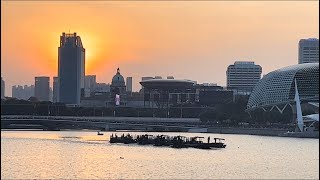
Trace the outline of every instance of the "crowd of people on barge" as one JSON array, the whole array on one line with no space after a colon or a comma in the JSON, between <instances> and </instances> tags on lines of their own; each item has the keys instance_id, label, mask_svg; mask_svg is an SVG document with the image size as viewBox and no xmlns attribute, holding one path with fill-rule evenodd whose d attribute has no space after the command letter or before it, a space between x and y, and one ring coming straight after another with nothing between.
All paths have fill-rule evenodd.
<instances>
[{"instance_id":1,"label":"crowd of people on barge","mask_svg":"<svg viewBox=\"0 0 320 180\"><path fill-rule=\"evenodd\" d=\"M110 143L119 143L130 144L135 143L139 145L144 145L165 146L169 146L175 148L186 148L191 147L204 149L219 148L225 148L226 145L222 142L220 141L225 139L218 138L214 138L214 142L210 142L210 135L207 139L207 143L203 142L204 137L197 137L199 136L193 137L177 136L159 135L155 136L147 134L133 136L128 133L127 135L123 134L120 136L115 135L111 134L110 139Z\"/></svg>"}]
</instances>

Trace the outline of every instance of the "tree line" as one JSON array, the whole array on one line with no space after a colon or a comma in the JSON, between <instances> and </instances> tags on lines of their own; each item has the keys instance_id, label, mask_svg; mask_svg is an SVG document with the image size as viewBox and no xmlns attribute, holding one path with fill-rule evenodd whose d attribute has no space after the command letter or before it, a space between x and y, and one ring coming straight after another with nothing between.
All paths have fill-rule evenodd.
<instances>
[{"instance_id":1,"label":"tree line","mask_svg":"<svg viewBox=\"0 0 320 180\"><path fill-rule=\"evenodd\" d=\"M270 112L270 111L257 110L249 114L245 111L248 98L244 97L236 98L236 101L217 104L209 107L204 107L198 104L188 104L173 106L169 108L143 108L121 107L69 107L61 103L53 103L49 101L45 101L21 100L11 98L1 101L1 115L23 115L46 116L98 116L102 117L106 116L113 117L111 116L122 117L142 117L181 118L200 118L201 122L205 124L217 126L243 126L256 127L263 126L263 127L271 125L276 126L282 126L295 123L293 121L292 111L290 108L286 108L282 114L274 108L274 110Z\"/></svg>"}]
</instances>

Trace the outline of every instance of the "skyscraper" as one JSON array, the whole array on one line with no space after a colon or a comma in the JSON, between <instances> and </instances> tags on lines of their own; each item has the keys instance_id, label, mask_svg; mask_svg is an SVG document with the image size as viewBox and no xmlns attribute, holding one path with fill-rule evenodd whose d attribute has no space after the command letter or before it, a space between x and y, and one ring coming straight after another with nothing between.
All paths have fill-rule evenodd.
<instances>
[{"instance_id":1,"label":"skyscraper","mask_svg":"<svg viewBox=\"0 0 320 180\"><path fill-rule=\"evenodd\" d=\"M1 76L1 98L4 98L5 96L5 82Z\"/></svg>"},{"instance_id":2,"label":"skyscraper","mask_svg":"<svg viewBox=\"0 0 320 180\"><path fill-rule=\"evenodd\" d=\"M27 100L31 97L35 95L34 94L35 89L34 85L28 86L29 85L20 86L22 85L18 85L16 86L12 86L12 97L19 99L22 99Z\"/></svg>"},{"instance_id":3,"label":"skyscraper","mask_svg":"<svg viewBox=\"0 0 320 180\"><path fill-rule=\"evenodd\" d=\"M83 47L81 39L76 33L70 34L62 33L62 36L60 36L60 46L58 49L58 72L59 82L58 80L59 88L59 102L70 104L80 104L81 90L84 86L85 72L85 50Z\"/></svg>"},{"instance_id":4,"label":"skyscraper","mask_svg":"<svg viewBox=\"0 0 320 180\"><path fill-rule=\"evenodd\" d=\"M49 101L51 101L52 103L53 99L53 90L50 86L49 89Z\"/></svg>"},{"instance_id":5,"label":"skyscraper","mask_svg":"<svg viewBox=\"0 0 320 180\"><path fill-rule=\"evenodd\" d=\"M52 100L54 103L58 102L59 92L59 86L58 77L53 77L53 95Z\"/></svg>"},{"instance_id":6,"label":"skyscraper","mask_svg":"<svg viewBox=\"0 0 320 180\"><path fill-rule=\"evenodd\" d=\"M23 94L23 99L24 99L28 100L30 97L35 96L35 86L33 85L27 86L29 85L24 85Z\"/></svg>"},{"instance_id":7,"label":"skyscraper","mask_svg":"<svg viewBox=\"0 0 320 180\"><path fill-rule=\"evenodd\" d=\"M132 77L127 77L126 80L126 91L128 92L132 92Z\"/></svg>"},{"instance_id":8,"label":"skyscraper","mask_svg":"<svg viewBox=\"0 0 320 180\"><path fill-rule=\"evenodd\" d=\"M236 61L233 65L229 65L226 72L227 78L227 88L237 90L237 92L242 93L250 93L261 78L262 69L260 65L255 65L254 62L240 61Z\"/></svg>"},{"instance_id":9,"label":"skyscraper","mask_svg":"<svg viewBox=\"0 0 320 180\"><path fill-rule=\"evenodd\" d=\"M319 39L314 38L311 38L307 39L301 39L299 42L298 64L307 63L319 63Z\"/></svg>"},{"instance_id":10,"label":"skyscraper","mask_svg":"<svg viewBox=\"0 0 320 180\"><path fill-rule=\"evenodd\" d=\"M24 91L23 86L17 85L18 86L14 85L16 86L12 86L12 97L15 98L20 99L24 99L24 95L23 97Z\"/></svg>"},{"instance_id":11,"label":"skyscraper","mask_svg":"<svg viewBox=\"0 0 320 180\"><path fill-rule=\"evenodd\" d=\"M85 78L85 87L84 85L85 90L84 88L85 97L89 97L91 93L92 92L93 92L95 88L97 83L96 82L96 75L86 75Z\"/></svg>"},{"instance_id":12,"label":"skyscraper","mask_svg":"<svg viewBox=\"0 0 320 180\"><path fill-rule=\"evenodd\" d=\"M49 96L50 92L49 85L50 78L48 77L43 76L39 77L35 77L35 97L40 101L49 101Z\"/></svg>"}]
</instances>

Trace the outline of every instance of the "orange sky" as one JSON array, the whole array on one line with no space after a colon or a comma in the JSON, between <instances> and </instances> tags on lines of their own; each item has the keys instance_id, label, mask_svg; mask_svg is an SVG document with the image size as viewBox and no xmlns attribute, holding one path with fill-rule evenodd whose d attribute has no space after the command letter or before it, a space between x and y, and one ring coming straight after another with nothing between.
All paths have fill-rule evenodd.
<instances>
[{"instance_id":1,"label":"orange sky","mask_svg":"<svg viewBox=\"0 0 320 180\"><path fill-rule=\"evenodd\" d=\"M178 1L172 2L164 1L138 2L128 1L97 1L93 2L81 1L47 1L43 2L35 1L26 2L22 1L1 1L1 75L6 83L6 95L11 95L11 86L16 85L33 84L35 76L45 75L51 77L57 75L57 64L59 37L63 32L76 32L81 38L86 51L86 74L96 74L98 82L109 83L118 66L124 77L133 76L134 89L139 91L141 76L152 76L159 75L165 77L171 75L178 79L191 79L200 82L212 82L225 87L226 81L226 70L227 66L237 60L248 60L253 61L262 66L264 74L276 69L297 63L297 51L299 38L319 37L319 1L285 1L281 2L271 1L231 1L218 1L188 2Z\"/></svg>"}]
</instances>

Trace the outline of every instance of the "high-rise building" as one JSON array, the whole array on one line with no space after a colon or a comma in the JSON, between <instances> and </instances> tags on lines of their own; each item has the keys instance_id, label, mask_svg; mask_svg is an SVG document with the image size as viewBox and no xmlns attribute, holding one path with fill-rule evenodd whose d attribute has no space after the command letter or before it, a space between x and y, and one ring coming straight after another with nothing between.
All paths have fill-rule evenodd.
<instances>
[{"instance_id":1,"label":"high-rise building","mask_svg":"<svg viewBox=\"0 0 320 180\"><path fill-rule=\"evenodd\" d=\"M51 101L52 103L53 99L53 91L52 87L49 87L49 101Z\"/></svg>"},{"instance_id":2,"label":"high-rise building","mask_svg":"<svg viewBox=\"0 0 320 180\"><path fill-rule=\"evenodd\" d=\"M22 86L18 85L19 86L12 86L12 97L19 99L22 99L27 100L31 97L34 96L34 92L35 88L34 85L29 86L27 85Z\"/></svg>"},{"instance_id":3,"label":"high-rise building","mask_svg":"<svg viewBox=\"0 0 320 180\"><path fill-rule=\"evenodd\" d=\"M28 100L30 97L35 96L35 86L33 85L27 86L29 85L24 85L24 87L23 92L24 90L23 94L24 98L22 99Z\"/></svg>"},{"instance_id":4,"label":"high-rise building","mask_svg":"<svg viewBox=\"0 0 320 180\"><path fill-rule=\"evenodd\" d=\"M1 76L1 98L4 98L5 96L5 82Z\"/></svg>"},{"instance_id":5,"label":"high-rise building","mask_svg":"<svg viewBox=\"0 0 320 180\"><path fill-rule=\"evenodd\" d=\"M306 63L319 63L319 39L314 38L310 38L308 39L301 39L299 42L298 62L299 64Z\"/></svg>"},{"instance_id":6,"label":"high-rise building","mask_svg":"<svg viewBox=\"0 0 320 180\"><path fill-rule=\"evenodd\" d=\"M96 81L96 75L86 75L85 78L85 86L83 86L87 89L94 89L95 86L97 82Z\"/></svg>"},{"instance_id":7,"label":"high-rise building","mask_svg":"<svg viewBox=\"0 0 320 180\"><path fill-rule=\"evenodd\" d=\"M23 96L23 86L17 85L18 86L14 85L16 86L12 86L12 97L15 98L20 99L24 99Z\"/></svg>"},{"instance_id":8,"label":"high-rise building","mask_svg":"<svg viewBox=\"0 0 320 180\"><path fill-rule=\"evenodd\" d=\"M52 102L56 103L57 101L58 103L59 91L59 86L58 77L53 77L53 89Z\"/></svg>"},{"instance_id":9,"label":"high-rise building","mask_svg":"<svg viewBox=\"0 0 320 180\"><path fill-rule=\"evenodd\" d=\"M35 97L40 101L49 101L49 96L50 92L49 85L50 78L48 77L43 76L39 77L35 77Z\"/></svg>"},{"instance_id":10,"label":"high-rise building","mask_svg":"<svg viewBox=\"0 0 320 180\"><path fill-rule=\"evenodd\" d=\"M254 62L242 61L236 61L233 65L229 65L226 72L227 78L227 87L228 89L232 89L238 92L239 93L243 93L248 94L250 93L261 78L262 69L260 65L255 65L255 63Z\"/></svg>"},{"instance_id":11,"label":"high-rise building","mask_svg":"<svg viewBox=\"0 0 320 180\"><path fill-rule=\"evenodd\" d=\"M70 104L76 104L80 105L81 91L84 87L85 71L85 50L83 47L81 39L76 33L70 34L62 33L62 36L60 36L60 46L58 49L58 60L59 94L59 102Z\"/></svg>"},{"instance_id":12,"label":"high-rise building","mask_svg":"<svg viewBox=\"0 0 320 180\"><path fill-rule=\"evenodd\" d=\"M95 88L97 83L96 80L96 75L86 75L85 78L84 94L85 92L84 96L86 97L89 97L92 92L93 92Z\"/></svg>"},{"instance_id":13,"label":"high-rise building","mask_svg":"<svg viewBox=\"0 0 320 180\"><path fill-rule=\"evenodd\" d=\"M126 80L126 91L128 92L132 92L132 77L127 77Z\"/></svg>"}]
</instances>

